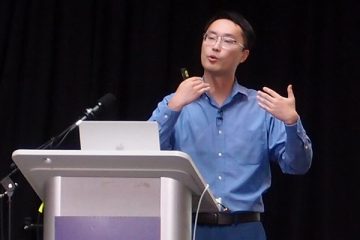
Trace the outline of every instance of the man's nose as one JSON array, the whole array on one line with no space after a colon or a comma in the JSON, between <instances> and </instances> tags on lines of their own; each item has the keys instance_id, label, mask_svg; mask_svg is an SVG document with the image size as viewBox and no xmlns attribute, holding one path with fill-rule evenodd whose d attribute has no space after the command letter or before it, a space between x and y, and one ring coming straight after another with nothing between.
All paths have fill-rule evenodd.
<instances>
[{"instance_id":1,"label":"man's nose","mask_svg":"<svg viewBox=\"0 0 360 240\"><path fill-rule=\"evenodd\" d=\"M214 51L219 51L221 48L221 39L222 41L221 37L218 37L215 43L212 48L213 48Z\"/></svg>"}]
</instances>

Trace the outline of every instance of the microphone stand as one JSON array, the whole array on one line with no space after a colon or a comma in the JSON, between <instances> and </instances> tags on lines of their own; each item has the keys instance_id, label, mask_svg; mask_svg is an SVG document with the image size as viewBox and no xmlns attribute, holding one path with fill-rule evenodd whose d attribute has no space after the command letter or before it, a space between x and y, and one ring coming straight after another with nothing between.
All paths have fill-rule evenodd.
<instances>
[{"instance_id":1,"label":"microphone stand","mask_svg":"<svg viewBox=\"0 0 360 240\"><path fill-rule=\"evenodd\" d=\"M109 104L116 100L115 96L109 93L98 100L98 102L95 107L86 109L83 117L71 125L62 132L49 140L36 149L55 149L59 147L68 135L71 132L77 127L85 120L89 118L95 118L95 113L99 111L101 106ZM1 203L2 203L2 199L6 194L8 197L8 240L11 240L11 233L12 227L11 220L12 222L11 215L12 215L11 210L12 199L11 198L18 184L13 182L10 177L18 171L20 170L14 163L10 165L15 167L6 177L1 180L1 183L6 191L2 194L0 194ZM3 215L1 210L0 220L1 234L1 240L4 240L3 232L2 219ZM31 227L39 227L39 224L31 224ZM24 228L26 229L29 227L27 226Z\"/></svg>"},{"instance_id":2,"label":"microphone stand","mask_svg":"<svg viewBox=\"0 0 360 240\"><path fill-rule=\"evenodd\" d=\"M5 240L4 235L4 226L3 222L4 224L3 211L3 199L5 196L5 192L4 194L0 194L0 238L1 240Z\"/></svg>"},{"instance_id":3,"label":"microphone stand","mask_svg":"<svg viewBox=\"0 0 360 240\"><path fill-rule=\"evenodd\" d=\"M10 165L15 167L8 175L1 180L1 184L5 190L4 194L0 194L1 204L3 196L7 195L8 199L8 240L11 240L12 236L12 197L16 188L18 184L13 182L11 178L12 175L19 171L19 169L14 163ZM43 144L36 149L51 149L59 147L68 135L71 132L85 120L89 117L94 115L92 109L86 109L85 115L79 120L71 125L62 132L56 136L52 138ZM0 234L1 240L4 240L3 221L3 215L2 211L1 211L0 220L1 236ZM38 224L36 224L31 227L38 227ZM1 210L3 206L1 205Z\"/></svg>"},{"instance_id":4,"label":"microphone stand","mask_svg":"<svg viewBox=\"0 0 360 240\"><path fill-rule=\"evenodd\" d=\"M11 232L12 226L12 196L17 186L17 183L14 183L10 177L19 170L17 169L19 168L15 168L4 178L1 180L1 184L6 191L2 194L1 198L2 197L6 195L8 196L8 240L11 240L11 236L12 230ZM3 231L2 229L1 235L2 239L4 236ZM3 214L1 214L1 223L2 225L3 215ZM3 229L3 226L0 227Z\"/></svg>"},{"instance_id":5,"label":"microphone stand","mask_svg":"<svg viewBox=\"0 0 360 240\"><path fill-rule=\"evenodd\" d=\"M4 194L0 194L1 204L3 196L7 195L8 199L8 240L12 240L12 197L16 188L18 184L13 182L11 178L12 175L19 171L19 169L14 163L10 165L15 167L8 175L1 180L1 184L5 190ZM36 149L51 149L59 147L71 131L72 131L83 121L89 117L86 115L76 122L67 128L62 132L56 136L52 138L43 144ZM1 240L4 240L3 221L3 215L2 211L1 211L0 220L1 226L0 224L1 232ZM36 224L31 227L37 227L40 225ZM1 205L1 210L3 209L2 203ZM24 230L28 229L26 226Z\"/></svg>"}]
</instances>

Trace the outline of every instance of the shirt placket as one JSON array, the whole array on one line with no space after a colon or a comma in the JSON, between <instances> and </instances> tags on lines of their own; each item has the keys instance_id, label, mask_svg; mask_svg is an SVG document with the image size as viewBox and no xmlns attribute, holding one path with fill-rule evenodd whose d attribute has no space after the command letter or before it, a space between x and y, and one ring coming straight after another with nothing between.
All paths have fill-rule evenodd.
<instances>
[{"instance_id":1,"label":"shirt placket","mask_svg":"<svg viewBox=\"0 0 360 240\"><path fill-rule=\"evenodd\" d=\"M225 178L223 168L225 163L224 161L224 157L225 151L224 153L225 147L224 140L224 132L223 128L224 124L224 113L222 108L220 108L217 113L216 122L216 133L215 131L216 137L216 152L215 150L216 158L217 171L217 176L216 176L218 184L220 186L224 184ZM222 189L222 187L219 188Z\"/></svg>"}]
</instances>

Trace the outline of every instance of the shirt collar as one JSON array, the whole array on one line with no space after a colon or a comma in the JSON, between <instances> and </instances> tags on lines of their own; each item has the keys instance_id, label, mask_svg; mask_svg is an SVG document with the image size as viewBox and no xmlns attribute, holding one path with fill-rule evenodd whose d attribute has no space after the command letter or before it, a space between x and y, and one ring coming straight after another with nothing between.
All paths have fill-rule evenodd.
<instances>
[{"instance_id":1,"label":"shirt collar","mask_svg":"<svg viewBox=\"0 0 360 240\"><path fill-rule=\"evenodd\" d=\"M231 102L233 98L239 94L244 96L247 97L248 97L248 89L245 87L241 85L237 82L237 79L235 79L230 96L228 98L225 102L224 105L226 105L230 100ZM202 96L205 98L207 98L210 102L211 104L211 97L205 92Z\"/></svg>"},{"instance_id":2,"label":"shirt collar","mask_svg":"<svg viewBox=\"0 0 360 240\"><path fill-rule=\"evenodd\" d=\"M235 77L234 83L232 89L232 91L230 95L231 98L235 96L238 92L239 93L246 96L247 98L248 94L248 90L247 92L248 89L245 87L239 84L236 78ZM205 95L207 95L206 92Z\"/></svg>"},{"instance_id":3,"label":"shirt collar","mask_svg":"<svg viewBox=\"0 0 360 240\"><path fill-rule=\"evenodd\" d=\"M232 90L231 95L231 97L233 97L237 94L239 93L246 96L247 98L248 94L247 88L239 84L236 79L235 79Z\"/></svg>"}]
</instances>

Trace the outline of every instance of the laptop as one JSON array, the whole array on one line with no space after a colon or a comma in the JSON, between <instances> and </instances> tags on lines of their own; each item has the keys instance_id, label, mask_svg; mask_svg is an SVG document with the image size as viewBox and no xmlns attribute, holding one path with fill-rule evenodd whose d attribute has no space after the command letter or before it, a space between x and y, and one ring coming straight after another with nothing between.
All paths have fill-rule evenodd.
<instances>
[{"instance_id":1,"label":"laptop","mask_svg":"<svg viewBox=\"0 0 360 240\"><path fill-rule=\"evenodd\" d=\"M160 150L159 135L159 131L157 122L151 121L84 121L79 125L80 143L81 150L125 150L158 151Z\"/></svg>"}]
</instances>

